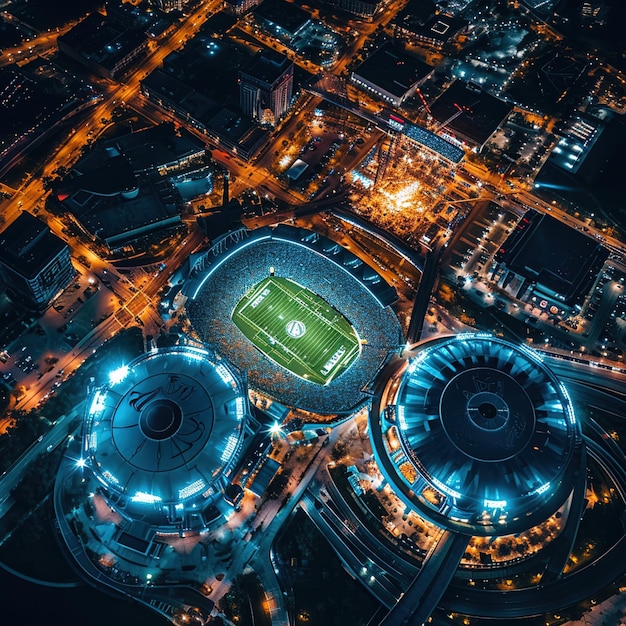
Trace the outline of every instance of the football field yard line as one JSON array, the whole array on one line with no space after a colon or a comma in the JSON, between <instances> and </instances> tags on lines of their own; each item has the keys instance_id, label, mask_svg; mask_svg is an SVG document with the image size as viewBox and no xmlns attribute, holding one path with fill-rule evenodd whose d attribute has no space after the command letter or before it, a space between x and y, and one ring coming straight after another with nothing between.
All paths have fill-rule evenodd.
<instances>
[{"instance_id":1,"label":"football field yard line","mask_svg":"<svg viewBox=\"0 0 626 626\"><path fill-rule=\"evenodd\" d=\"M294 352L284 345L278 339L274 337L267 331L261 327L254 321L244 316L241 316L247 324L256 329L257 334L265 335L269 339L265 342L273 347L272 340L274 340L283 350L283 351L291 356L293 360L297 361L302 367L316 375L319 375L311 366L301 360ZM272 359L280 365L282 364L268 354ZM271 352L274 352L273 348Z\"/></svg>"},{"instance_id":2,"label":"football field yard line","mask_svg":"<svg viewBox=\"0 0 626 626\"><path fill-rule=\"evenodd\" d=\"M299 292L295 295L277 282L276 287L292 300L296 302L308 313L313 315L322 323L318 330L318 334L322 334L321 338L313 336L309 341L309 346L325 345L324 336L324 330L332 329L335 335L339 335L350 343L354 345L355 339L343 333L342 329L338 328L335 321L329 320L319 312L314 302L307 302L299 295L303 293L303 288L298 284ZM342 358L337 363L330 371L339 369L339 367L346 359ZM317 349L321 356L324 351ZM346 353L349 348L346 345Z\"/></svg>"},{"instance_id":3,"label":"football field yard line","mask_svg":"<svg viewBox=\"0 0 626 626\"><path fill-rule=\"evenodd\" d=\"M289 279L280 277L267 277L248 292L234 309L231 318L252 343L273 362L303 379L325 385L350 366L361 350L361 342L349 321L321 297ZM294 329L304 334L291 334Z\"/></svg>"},{"instance_id":4,"label":"football field yard line","mask_svg":"<svg viewBox=\"0 0 626 626\"><path fill-rule=\"evenodd\" d=\"M315 303L309 302L309 304L305 303L298 295L305 289L298 285L300 292L295 296L289 291L283 288L283 286L276 282L275 286L294 300L299 303L309 312L317 317L327 326L331 327L339 334L352 342L354 338L347 335L342 331L342 329L335 326L335 322L329 320L320 314L315 306Z\"/></svg>"},{"instance_id":5,"label":"football field yard line","mask_svg":"<svg viewBox=\"0 0 626 626\"><path fill-rule=\"evenodd\" d=\"M294 352L288 347L281 342L276 331L279 324L275 325L273 329L269 329L269 323L268 326L268 330L266 330L255 321L243 313L246 307L242 307L239 314L245 322L255 329L259 333L267 337L267 342L271 346L273 345L271 339L275 342L289 355L307 370L313 373L318 374L312 366L306 363ZM259 305L265 304L265 306L275 306L270 302L266 302L272 300L272 293L270 292ZM251 298L250 302L252 302L254 297L256 297L256 293ZM259 289L257 293L262 293L262 289ZM275 319L280 319L277 315ZM280 291L284 293L284 289Z\"/></svg>"}]
</instances>

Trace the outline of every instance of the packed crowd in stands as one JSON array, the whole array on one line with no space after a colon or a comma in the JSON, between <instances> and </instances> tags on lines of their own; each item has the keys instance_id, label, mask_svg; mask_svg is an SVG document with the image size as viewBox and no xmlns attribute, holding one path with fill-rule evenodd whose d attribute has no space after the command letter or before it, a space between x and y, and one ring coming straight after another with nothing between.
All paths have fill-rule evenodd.
<instances>
[{"instance_id":1,"label":"packed crowd in stands","mask_svg":"<svg viewBox=\"0 0 626 626\"><path fill-rule=\"evenodd\" d=\"M367 396L364 389L393 352L400 349L404 340L399 322L389 307L382 307L364 285L335 263L321 254L295 243L270 238L242 248L227 259L219 268L208 277L196 299L187 301L187 313L196 334L201 341L211 344L223 355L248 374L249 385L287 405L321 413L338 413L347 412L365 402ZM348 319L363 342L361 354L348 370L325 386L301 379L273 362L257 349L232 322L231 315L237 303L256 284L269 275L272 266L276 276L288 278L319 295Z\"/></svg>"},{"instance_id":2,"label":"packed crowd in stands","mask_svg":"<svg viewBox=\"0 0 626 626\"><path fill-rule=\"evenodd\" d=\"M408 124L404 131L408 137L425 146L431 150L439 154L453 163L458 164L463 158L464 154L463 150L435 134L414 124Z\"/></svg>"}]
</instances>

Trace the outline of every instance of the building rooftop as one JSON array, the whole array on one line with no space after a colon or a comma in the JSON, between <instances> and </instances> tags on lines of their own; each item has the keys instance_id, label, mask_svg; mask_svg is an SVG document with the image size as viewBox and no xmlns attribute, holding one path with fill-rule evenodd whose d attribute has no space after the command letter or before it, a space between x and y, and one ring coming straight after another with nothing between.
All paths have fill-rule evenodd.
<instances>
[{"instance_id":1,"label":"building rooftop","mask_svg":"<svg viewBox=\"0 0 626 626\"><path fill-rule=\"evenodd\" d=\"M353 74L370 83L375 85L397 97L401 97L418 83L426 78L431 72L433 68L415 57L393 46L389 43L386 43L366 59L354 70Z\"/></svg>"},{"instance_id":2,"label":"building rooftop","mask_svg":"<svg viewBox=\"0 0 626 626\"><path fill-rule=\"evenodd\" d=\"M434 119L445 125L446 129L477 145L483 145L512 111L514 106L487 93L472 84L457 80L430 105Z\"/></svg>"},{"instance_id":3,"label":"building rooftop","mask_svg":"<svg viewBox=\"0 0 626 626\"><path fill-rule=\"evenodd\" d=\"M258 128L252 119L246 116L227 108L224 108L219 111L208 121L208 126L221 136L226 138L235 145L243 141L249 133Z\"/></svg>"},{"instance_id":4,"label":"building rooftop","mask_svg":"<svg viewBox=\"0 0 626 626\"><path fill-rule=\"evenodd\" d=\"M70 210L89 232L112 245L132 240L151 230L178 223L180 219L174 198L165 187L166 183L155 183L146 180L130 197L124 197L120 194L104 197L84 189L79 188L63 200L66 210ZM168 192L170 199L168 203Z\"/></svg>"},{"instance_id":5,"label":"building rooftop","mask_svg":"<svg viewBox=\"0 0 626 626\"><path fill-rule=\"evenodd\" d=\"M395 22L397 26L406 30L417 36L430 39L440 44L444 44L455 36L460 31L468 25L468 21L460 18L443 14L435 15L424 21L415 16L407 7Z\"/></svg>"},{"instance_id":6,"label":"building rooftop","mask_svg":"<svg viewBox=\"0 0 626 626\"><path fill-rule=\"evenodd\" d=\"M143 86L152 93L157 94L160 98L174 106L185 111L194 119L204 123L209 115L217 109L219 105L213 100L198 92L194 88L180 80L172 73L165 72L161 69L157 69L149 74L146 78L141 81Z\"/></svg>"},{"instance_id":7,"label":"building rooftop","mask_svg":"<svg viewBox=\"0 0 626 626\"><path fill-rule=\"evenodd\" d=\"M255 55L249 63L242 68L241 73L247 75L251 76L256 79L271 85L284 74L287 69L294 64L287 57L271 49L264 49Z\"/></svg>"},{"instance_id":8,"label":"building rooftop","mask_svg":"<svg viewBox=\"0 0 626 626\"><path fill-rule=\"evenodd\" d=\"M201 29L201 34L197 35L186 44L184 49L172 52L165 58L161 69L162 73L177 80L209 99L222 104L239 102L239 86L237 81L239 68L244 67L254 55L246 46L227 38L218 39ZM178 104L178 99L170 98L174 103Z\"/></svg>"},{"instance_id":9,"label":"building rooftop","mask_svg":"<svg viewBox=\"0 0 626 626\"><path fill-rule=\"evenodd\" d=\"M519 274L558 295L567 304L572 305L582 299L589 289L591 282L608 256L608 251L595 239L570 227L551 216L530 210L524 216L516 228L507 239L496 254L496 260L505 264L507 268Z\"/></svg>"},{"instance_id":10,"label":"building rooftop","mask_svg":"<svg viewBox=\"0 0 626 626\"><path fill-rule=\"evenodd\" d=\"M121 136L109 141L104 144L105 151L115 150L124 156L128 161L132 170L138 172L164 167L193 155L199 154L204 151L206 144L182 127L176 128L172 122L167 122Z\"/></svg>"},{"instance_id":11,"label":"building rooftop","mask_svg":"<svg viewBox=\"0 0 626 626\"><path fill-rule=\"evenodd\" d=\"M64 241L55 235L44 222L24 210L15 220L0 233L0 260L4 265L27 278L31 278L37 275L67 245Z\"/></svg>"},{"instance_id":12,"label":"building rooftop","mask_svg":"<svg viewBox=\"0 0 626 626\"><path fill-rule=\"evenodd\" d=\"M148 39L146 34L137 29L124 29L105 16L97 12L93 12L66 33L58 38L62 43L79 52L86 58L108 69L114 68L117 62Z\"/></svg>"},{"instance_id":13,"label":"building rooftop","mask_svg":"<svg viewBox=\"0 0 626 626\"><path fill-rule=\"evenodd\" d=\"M88 463L93 471L107 487L114 500L124 504L124 508L131 517L149 522L151 516L170 518L175 515L173 505L193 506L193 502L203 502L208 490L212 494L219 493L224 472L235 463L242 439L247 408L245 392L228 363L208 351L189 347L176 347L143 354L129 364L111 372L108 381L94 389L88 401L85 446Z\"/></svg>"},{"instance_id":14,"label":"building rooftop","mask_svg":"<svg viewBox=\"0 0 626 626\"><path fill-rule=\"evenodd\" d=\"M262 19L273 24L289 34L293 35L307 23L311 19L308 13L293 3L282 0L264 0L260 6L256 7L253 11L254 16Z\"/></svg>"},{"instance_id":15,"label":"building rooftop","mask_svg":"<svg viewBox=\"0 0 626 626\"><path fill-rule=\"evenodd\" d=\"M412 16L416 20L423 23L431 17L435 8L434 3L430 2L424 2L424 0L409 0L409 2L398 12L394 21L396 23L408 16Z\"/></svg>"},{"instance_id":16,"label":"building rooftop","mask_svg":"<svg viewBox=\"0 0 626 626\"><path fill-rule=\"evenodd\" d=\"M207 19L203 26L203 31L210 32L219 35L224 35L237 24L238 18L224 11L219 11Z\"/></svg>"},{"instance_id":17,"label":"building rooftop","mask_svg":"<svg viewBox=\"0 0 626 626\"><path fill-rule=\"evenodd\" d=\"M531 350L487 335L475 333L442 338L422 344L401 373L399 386L395 378L389 380L390 389L398 388L393 401L383 412L383 434L387 436L391 452L381 450L383 470L404 495L429 519L468 534L506 534L528 528L549 516L562 505L573 488L574 452L580 433L567 393L557 379Z\"/></svg>"}]
</instances>

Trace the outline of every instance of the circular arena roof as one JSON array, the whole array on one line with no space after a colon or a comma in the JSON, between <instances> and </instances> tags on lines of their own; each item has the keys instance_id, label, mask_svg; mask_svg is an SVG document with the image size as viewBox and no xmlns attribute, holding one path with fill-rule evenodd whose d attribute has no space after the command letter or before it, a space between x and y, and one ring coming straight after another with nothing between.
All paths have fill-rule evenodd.
<instances>
[{"instance_id":1,"label":"circular arena roof","mask_svg":"<svg viewBox=\"0 0 626 626\"><path fill-rule=\"evenodd\" d=\"M528 528L552 514L562 505L572 488L573 457L579 429L566 391L534 351L493 337L477 334L434 340L418 349L417 356L404 365L387 387L386 406L382 412L382 430L386 438L381 465L384 473L405 497L432 521L473 534L505 534Z\"/></svg>"},{"instance_id":2,"label":"circular arena roof","mask_svg":"<svg viewBox=\"0 0 626 626\"><path fill-rule=\"evenodd\" d=\"M109 383L94 390L90 398L85 441L91 468L121 508L129 512L140 511L143 517L150 508L170 519L169 505L196 506L205 503L206 497L221 491L224 474L235 461L242 437L247 408L246 391L231 366L208 351L189 347L175 347L142 355L129 364L109 373Z\"/></svg>"}]
</instances>

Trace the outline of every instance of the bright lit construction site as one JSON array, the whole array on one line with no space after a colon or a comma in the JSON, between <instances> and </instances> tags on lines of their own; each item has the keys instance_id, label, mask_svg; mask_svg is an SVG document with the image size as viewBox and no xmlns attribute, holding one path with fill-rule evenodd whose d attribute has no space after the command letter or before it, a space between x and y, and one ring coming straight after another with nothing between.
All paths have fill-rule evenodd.
<instances>
[{"instance_id":1,"label":"bright lit construction site","mask_svg":"<svg viewBox=\"0 0 626 626\"><path fill-rule=\"evenodd\" d=\"M446 183L450 181L449 175L450 169L430 152L416 149L416 144L396 135L385 135L352 173L352 187L350 198L354 210L381 227L392 232L409 243L420 240L427 244L441 228L446 229L449 220L439 215L445 206L444 197Z\"/></svg>"}]
</instances>

